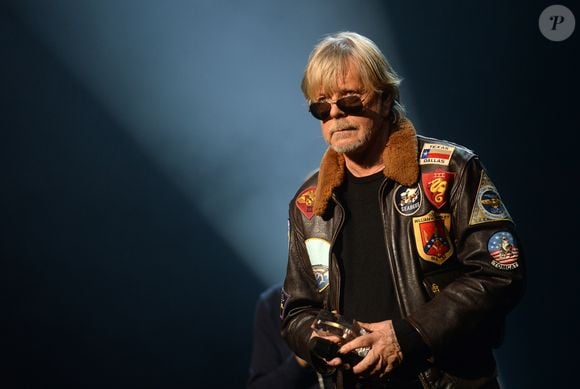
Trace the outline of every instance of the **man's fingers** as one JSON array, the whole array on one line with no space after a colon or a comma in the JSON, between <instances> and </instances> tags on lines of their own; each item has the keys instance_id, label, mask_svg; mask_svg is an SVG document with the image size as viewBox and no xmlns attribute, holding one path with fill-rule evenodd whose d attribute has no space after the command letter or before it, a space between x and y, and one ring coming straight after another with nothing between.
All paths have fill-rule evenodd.
<instances>
[{"instance_id":1,"label":"man's fingers","mask_svg":"<svg viewBox=\"0 0 580 389\"><path fill-rule=\"evenodd\" d=\"M340 353L345 354L354 350L358 348L364 347L368 347L372 344L371 343L367 336L363 335L358 337L343 345L339 350Z\"/></svg>"},{"instance_id":2,"label":"man's fingers","mask_svg":"<svg viewBox=\"0 0 580 389\"><path fill-rule=\"evenodd\" d=\"M333 367L337 367L343 364L341 358L337 357L327 361L326 361L328 365Z\"/></svg>"},{"instance_id":3,"label":"man's fingers","mask_svg":"<svg viewBox=\"0 0 580 389\"><path fill-rule=\"evenodd\" d=\"M365 358L357 364L352 368L353 373L358 374L359 374L366 371L375 364L371 358Z\"/></svg>"}]
</instances>

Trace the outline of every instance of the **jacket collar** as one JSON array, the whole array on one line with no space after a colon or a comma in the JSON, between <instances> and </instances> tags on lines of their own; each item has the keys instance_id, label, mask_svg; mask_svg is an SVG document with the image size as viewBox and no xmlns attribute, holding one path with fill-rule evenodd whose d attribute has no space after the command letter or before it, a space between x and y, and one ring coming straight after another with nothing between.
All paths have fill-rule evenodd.
<instances>
[{"instance_id":1,"label":"jacket collar","mask_svg":"<svg viewBox=\"0 0 580 389\"><path fill-rule=\"evenodd\" d=\"M418 158L418 149L415 129L412 123L407 119L402 119L397 126L392 128L383 153L383 160L385 167L383 172L386 177L395 181L405 186L411 186L417 182L419 173ZM341 185L344 179L345 171L345 162L343 154L336 152L329 147L326 151L321 161L313 209L315 215L321 216L326 212L328 204L334 190Z\"/></svg>"}]
</instances>

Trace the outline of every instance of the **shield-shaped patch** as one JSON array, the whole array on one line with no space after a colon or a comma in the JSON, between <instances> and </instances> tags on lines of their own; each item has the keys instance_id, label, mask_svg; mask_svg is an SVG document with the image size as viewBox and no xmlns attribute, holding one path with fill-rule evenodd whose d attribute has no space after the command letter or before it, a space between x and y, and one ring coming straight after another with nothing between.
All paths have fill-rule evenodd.
<instances>
[{"instance_id":1,"label":"shield-shaped patch","mask_svg":"<svg viewBox=\"0 0 580 389\"><path fill-rule=\"evenodd\" d=\"M436 207L439 209L447 203L450 189L455 173L449 172L442 169L438 169L432 172L423 173L421 178L426 198Z\"/></svg>"},{"instance_id":2,"label":"shield-shaped patch","mask_svg":"<svg viewBox=\"0 0 580 389\"><path fill-rule=\"evenodd\" d=\"M449 232L451 224L451 215L448 213L436 213L432 211L426 215L413 218L413 226L416 245L417 250L421 258L427 261L435 263L439 265L443 264L448 258L452 256L454 249L449 236Z\"/></svg>"}]
</instances>

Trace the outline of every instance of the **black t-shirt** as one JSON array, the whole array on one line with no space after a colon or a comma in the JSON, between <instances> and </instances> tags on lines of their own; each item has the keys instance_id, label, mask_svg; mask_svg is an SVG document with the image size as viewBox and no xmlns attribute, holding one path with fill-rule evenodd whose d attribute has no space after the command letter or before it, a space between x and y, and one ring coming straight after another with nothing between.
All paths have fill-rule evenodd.
<instances>
[{"instance_id":1,"label":"black t-shirt","mask_svg":"<svg viewBox=\"0 0 580 389\"><path fill-rule=\"evenodd\" d=\"M344 182L337 192L346 213L343 227L337 245L337 253L341 270L341 312L346 317L369 323L392 320L397 338L407 361L389 376L390 382L382 379L377 381L356 378L350 370L344 372L345 387L384 388L422 388L417 376L417 361L424 361L428 352L418 333L401 316L397 306L391 270L387 258L387 249L385 237L385 228L379 202L379 190L385 178L382 172L365 177L355 177L347 170Z\"/></svg>"},{"instance_id":2,"label":"black t-shirt","mask_svg":"<svg viewBox=\"0 0 580 389\"><path fill-rule=\"evenodd\" d=\"M390 270L387 258L383 221L379 204L379 189L385 178L381 172L365 177L355 177L347 170L345 181L338 192L341 202L345 206L346 215L338 246L338 254L341 267L341 294L342 298L341 305L343 315L364 322L377 322L389 319L400 318L396 303Z\"/></svg>"}]
</instances>

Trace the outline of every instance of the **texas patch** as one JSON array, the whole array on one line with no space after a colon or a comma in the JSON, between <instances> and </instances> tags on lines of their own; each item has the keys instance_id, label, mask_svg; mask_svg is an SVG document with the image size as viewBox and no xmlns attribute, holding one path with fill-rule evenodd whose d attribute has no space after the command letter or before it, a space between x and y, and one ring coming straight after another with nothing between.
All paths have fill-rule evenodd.
<instances>
[{"instance_id":1,"label":"texas patch","mask_svg":"<svg viewBox=\"0 0 580 389\"><path fill-rule=\"evenodd\" d=\"M512 234L506 231L500 231L491 236L488 242L488 250L492 258L493 258L491 264L498 269L507 270L512 270L518 267L519 250Z\"/></svg>"},{"instance_id":2,"label":"texas patch","mask_svg":"<svg viewBox=\"0 0 580 389\"><path fill-rule=\"evenodd\" d=\"M482 170L476 200L473 206L470 219L469 224L472 225L493 221L506 220L512 220L511 216L504 205L498 192L494 185L486 173Z\"/></svg>"},{"instance_id":3,"label":"texas patch","mask_svg":"<svg viewBox=\"0 0 580 389\"><path fill-rule=\"evenodd\" d=\"M297 198L295 202L296 206L301 211L303 215L310 219L314 216L313 207L314 204L316 187L309 187L300 193Z\"/></svg>"},{"instance_id":4,"label":"texas patch","mask_svg":"<svg viewBox=\"0 0 580 389\"><path fill-rule=\"evenodd\" d=\"M423 173L421 177L422 184L424 189L425 195L429 202L439 209L447 203L449 191L455 175L456 174L440 168L432 172Z\"/></svg>"},{"instance_id":5,"label":"texas patch","mask_svg":"<svg viewBox=\"0 0 580 389\"><path fill-rule=\"evenodd\" d=\"M451 215L448 213L436 213L432 211L422 217L413 217L413 225L415 241L417 250L421 258L427 261L440 265L453 255L454 249L450 239L449 232L451 225Z\"/></svg>"},{"instance_id":6,"label":"texas patch","mask_svg":"<svg viewBox=\"0 0 580 389\"><path fill-rule=\"evenodd\" d=\"M423 147L420 156L420 165L434 164L447 166L456 147L439 144L426 143Z\"/></svg>"}]
</instances>

